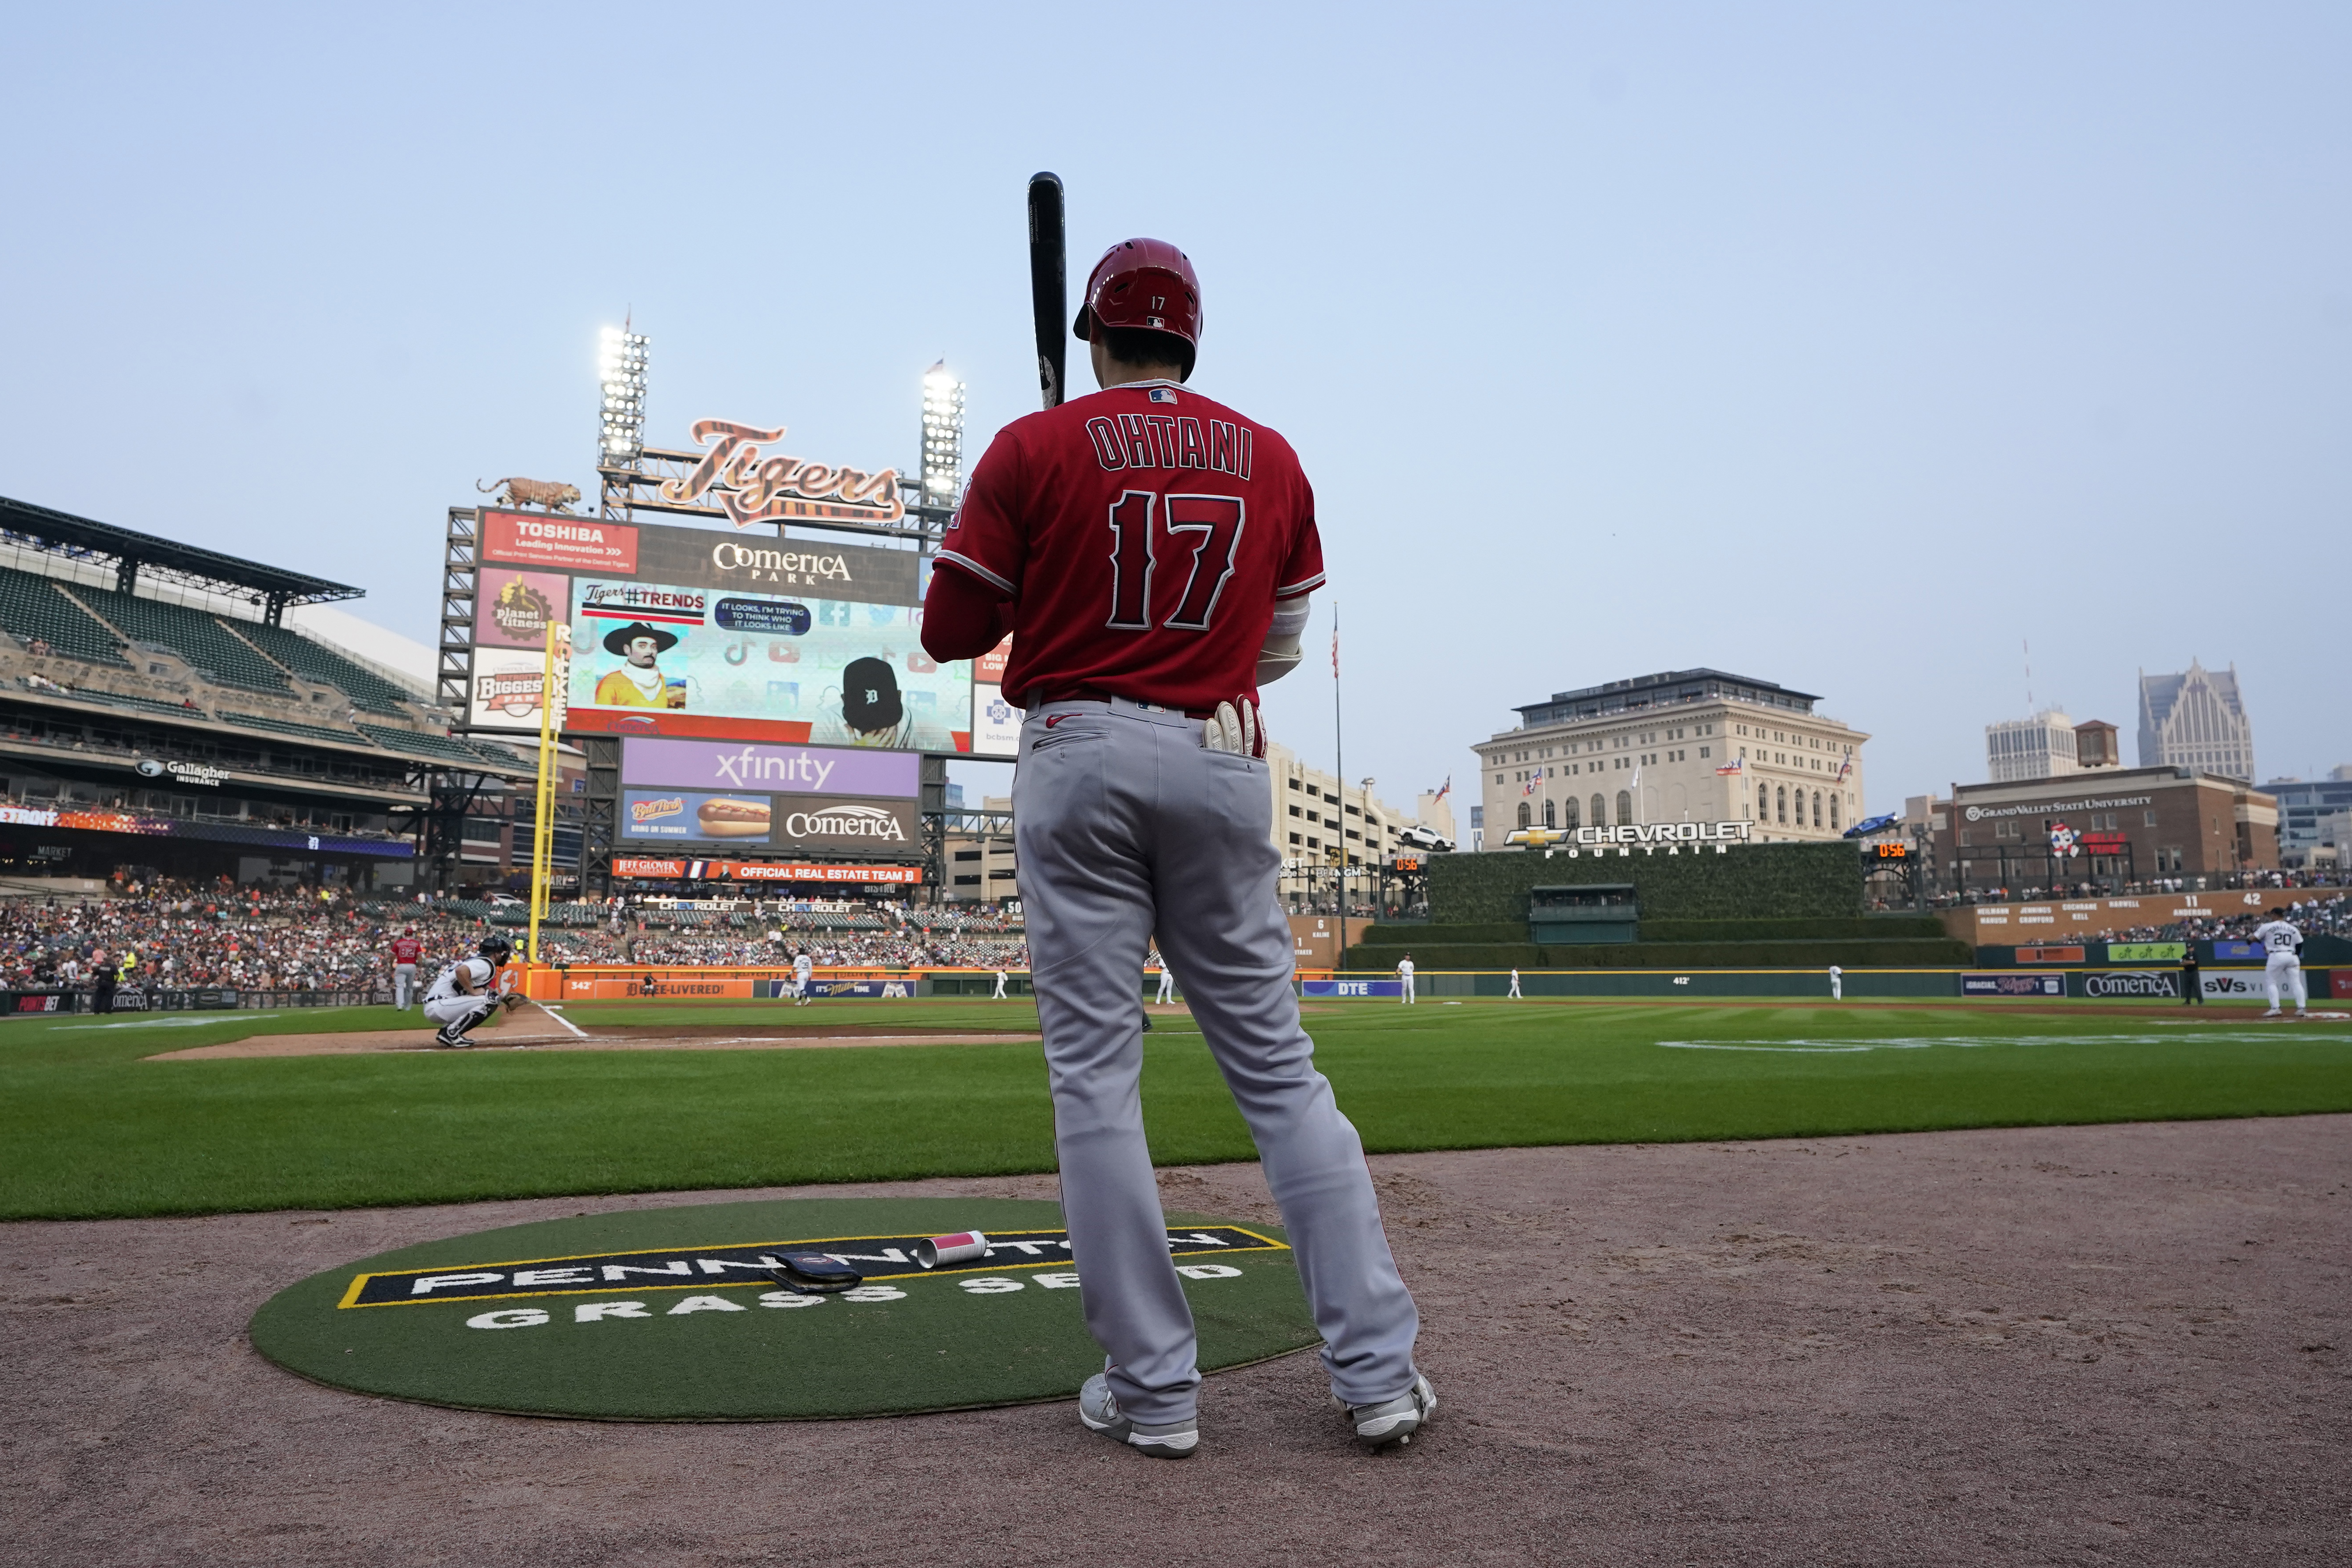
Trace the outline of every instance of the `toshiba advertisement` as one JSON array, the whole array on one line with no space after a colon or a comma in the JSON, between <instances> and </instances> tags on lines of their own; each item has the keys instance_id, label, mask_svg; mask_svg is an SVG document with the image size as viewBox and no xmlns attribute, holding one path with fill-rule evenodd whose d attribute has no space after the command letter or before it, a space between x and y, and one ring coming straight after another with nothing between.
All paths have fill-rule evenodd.
<instances>
[{"instance_id":1,"label":"toshiba advertisement","mask_svg":"<svg viewBox=\"0 0 2352 1568\"><path fill-rule=\"evenodd\" d=\"M919 753L1012 755L1019 719L992 681L975 682L973 661L933 662L920 645L921 598L930 563L914 551L739 532L485 508L481 510L468 721L476 729L536 732L542 698L541 652L550 621L568 622L574 636L566 731ZM1002 672L1003 649L980 663Z\"/></svg>"}]
</instances>

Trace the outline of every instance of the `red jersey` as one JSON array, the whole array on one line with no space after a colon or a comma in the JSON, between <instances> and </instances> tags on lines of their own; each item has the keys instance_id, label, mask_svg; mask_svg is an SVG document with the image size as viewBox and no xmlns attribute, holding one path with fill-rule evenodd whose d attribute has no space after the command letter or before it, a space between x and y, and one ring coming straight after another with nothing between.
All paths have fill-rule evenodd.
<instances>
[{"instance_id":1,"label":"red jersey","mask_svg":"<svg viewBox=\"0 0 2352 1568\"><path fill-rule=\"evenodd\" d=\"M1021 419L1002 430L975 468L961 511L950 523L940 557L1013 596L1013 645L1003 685L1008 699L1025 706L1033 691L1063 697L1087 689L1198 712L1255 692L1255 667L1277 601L1307 593L1325 580L1311 490L1288 444L1276 434L1171 381L1120 385Z\"/></svg>"},{"instance_id":2,"label":"red jersey","mask_svg":"<svg viewBox=\"0 0 2352 1568\"><path fill-rule=\"evenodd\" d=\"M415 965L420 960L423 944L420 939L411 936L401 936L394 939L391 945L393 961L397 965Z\"/></svg>"}]
</instances>

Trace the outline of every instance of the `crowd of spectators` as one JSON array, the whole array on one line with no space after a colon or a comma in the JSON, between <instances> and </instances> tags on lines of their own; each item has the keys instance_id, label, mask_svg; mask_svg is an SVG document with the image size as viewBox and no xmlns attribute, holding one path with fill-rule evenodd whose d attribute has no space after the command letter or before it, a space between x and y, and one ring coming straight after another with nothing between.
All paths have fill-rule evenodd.
<instances>
[{"instance_id":1,"label":"crowd of spectators","mask_svg":"<svg viewBox=\"0 0 2352 1568\"><path fill-rule=\"evenodd\" d=\"M2151 878L2126 883L2095 881L2061 882L2049 886L1976 887L1934 894L1929 902L1933 907L2080 898L2127 897L2152 894L2276 889L2285 891L2342 889L2352 883L2334 867L2242 872L2226 876ZM1876 908L1901 907L1901 897L1877 896Z\"/></svg>"},{"instance_id":2,"label":"crowd of spectators","mask_svg":"<svg viewBox=\"0 0 2352 1568\"><path fill-rule=\"evenodd\" d=\"M2137 927L2110 935L2108 941L2140 942L2249 941L2259 925L2273 918L2284 918L2302 931L2306 940L2317 935L2352 938L2352 897L2339 893L2329 898L2298 896L2295 892L2283 890L2280 896L2259 907L2226 916L2204 917Z\"/></svg>"},{"instance_id":3,"label":"crowd of spectators","mask_svg":"<svg viewBox=\"0 0 2352 1568\"><path fill-rule=\"evenodd\" d=\"M362 895L334 888L267 888L117 878L105 896L76 901L27 897L0 900L0 988L14 990L89 989L103 969L121 984L164 989L233 988L265 991L380 990L389 985L389 943L411 929L424 941L423 976L469 952L493 926L520 943L517 905ZM803 949L823 967L1026 967L1027 956L1016 921L992 915L942 919L906 907L879 906L849 917L839 910L748 902L740 911L680 913L648 905L608 904L594 909L595 925L543 925L541 957L547 962L669 967L785 966Z\"/></svg>"}]
</instances>

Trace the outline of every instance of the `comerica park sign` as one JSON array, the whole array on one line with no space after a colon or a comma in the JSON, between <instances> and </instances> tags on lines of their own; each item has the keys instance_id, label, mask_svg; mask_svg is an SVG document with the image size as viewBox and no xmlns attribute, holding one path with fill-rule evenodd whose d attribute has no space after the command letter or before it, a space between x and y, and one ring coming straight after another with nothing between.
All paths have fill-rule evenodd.
<instances>
[{"instance_id":1,"label":"comerica park sign","mask_svg":"<svg viewBox=\"0 0 2352 1568\"><path fill-rule=\"evenodd\" d=\"M1629 856L1636 849L1653 856L1662 848L1669 854L1697 853L1710 848L1717 853L1725 853L1732 844L1752 842L1752 823L1743 819L1706 822L1639 823L1584 826L1568 829L1528 828L1512 831L1506 839L1507 845L1564 853L1571 859L1583 854Z\"/></svg>"}]
</instances>

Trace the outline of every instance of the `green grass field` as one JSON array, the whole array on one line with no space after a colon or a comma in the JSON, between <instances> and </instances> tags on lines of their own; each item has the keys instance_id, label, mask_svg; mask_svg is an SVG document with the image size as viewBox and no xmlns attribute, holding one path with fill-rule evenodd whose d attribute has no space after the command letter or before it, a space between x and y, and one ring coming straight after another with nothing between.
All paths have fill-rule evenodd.
<instances>
[{"instance_id":1,"label":"green grass field","mask_svg":"<svg viewBox=\"0 0 2352 1568\"><path fill-rule=\"evenodd\" d=\"M1051 1170L1051 1122L1040 1049L1022 1044L787 1051L429 1053L181 1061L142 1061L154 1052L268 1032L308 1033L414 1023L375 1009L161 1020L11 1020L0 1026L0 1218L110 1217L350 1206ZM2100 1004L2059 1011L1905 1005L1341 1004L1309 1016L1320 1062L1371 1151L1784 1136L2352 1111L2352 1023L2261 1023L2252 1010ZM1183 1018L1163 1018L1148 1043L1145 1095L1154 1157L1165 1165L1250 1159L1254 1151L1200 1038ZM845 1026L1034 1029L1027 1003L840 1003L817 1017ZM607 1004L573 1010L583 1024L813 1021L773 1004Z\"/></svg>"}]
</instances>

